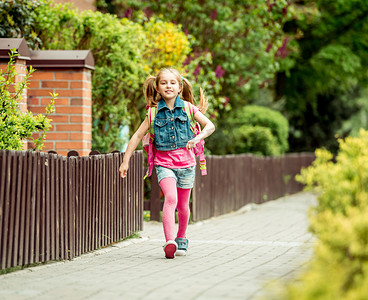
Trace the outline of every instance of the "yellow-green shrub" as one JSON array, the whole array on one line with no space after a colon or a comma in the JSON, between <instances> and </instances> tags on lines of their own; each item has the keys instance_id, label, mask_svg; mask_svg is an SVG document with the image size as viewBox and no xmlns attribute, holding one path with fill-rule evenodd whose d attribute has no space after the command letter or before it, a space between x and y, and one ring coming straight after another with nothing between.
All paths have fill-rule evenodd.
<instances>
[{"instance_id":1,"label":"yellow-green shrub","mask_svg":"<svg viewBox=\"0 0 368 300\"><path fill-rule=\"evenodd\" d=\"M332 160L332 154L326 150L316 150L316 158L313 167L303 170L297 180L307 185L307 188L316 188L320 193L317 210L319 212L328 209L336 213L339 212L345 213L347 208L351 206L363 206L367 205L368 181L368 131L361 130L358 137L349 137L344 140L339 140L340 149L336 159L336 164Z\"/></svg>"},{"instance_id":2,"label":"yellow-green shrub","mask_svg":"<svg viewBox=\"0 0 368 300\"><path fill-rule=\"evenodd\" d=\"M183 67L183 63L187 57L187 55L191 52L190 43L187 37L181 29L181 25L176 25L172 23L162 21L152 18L144 24L144 29L147 39L147 45L144 54L144 56L147 61L147 70L152 72L154 75L161 67L170 66L180 69Z\"/></svg>"},{"instance_id":3,"label":"yellow-green shrub","mask_svg":"<svg viewBox=\"0 0 368 300\"><path fill-rule=\"evenodd\" d=\"M316 159L312 166L302 171L296 179L305 184L308 189L316 189L318 193L318 204L310 213L311 230L316 236L318 240L316 244L314 257L307 271L286 291L285 299L367 299L368 291L368 131L361 130L358 137L349 137L344 140L339 140L340 149L336 158L336 163L332 162L332 154L325 150L316 150Z\"/></svg>"}]
</instances>

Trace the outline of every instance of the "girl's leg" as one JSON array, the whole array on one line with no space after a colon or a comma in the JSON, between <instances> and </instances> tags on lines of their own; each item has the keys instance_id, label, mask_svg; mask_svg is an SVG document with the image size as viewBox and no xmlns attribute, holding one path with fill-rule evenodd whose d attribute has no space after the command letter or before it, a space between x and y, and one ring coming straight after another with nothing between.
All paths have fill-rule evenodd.
<instances>
[{"instance_id":1,"label":"girl's leg","mask_svg":"<svg viewBox=\"0 0 368 300\"><path fill-rule=\"evenodd\" d=\"M165 200L164 203L162 218L164 233L166 241L174 240L175 220L175 211L177 203L177 199L176 178L168 177L161 180L159 184L164 195Z\"/></svg>"},{"instance_id":2,"label":"girl's leg","mask_svg":"<svg viewBox=\"0 0 368 300\"><path fill-rule=\"evenodd\" d=\"M190 216L190 211L189 204L191 189L187 189L177 188L178 201L177 205L178 215L178 230L177 237L180 238L186 238L186 232Z\"/></svg>"}]
</instances>

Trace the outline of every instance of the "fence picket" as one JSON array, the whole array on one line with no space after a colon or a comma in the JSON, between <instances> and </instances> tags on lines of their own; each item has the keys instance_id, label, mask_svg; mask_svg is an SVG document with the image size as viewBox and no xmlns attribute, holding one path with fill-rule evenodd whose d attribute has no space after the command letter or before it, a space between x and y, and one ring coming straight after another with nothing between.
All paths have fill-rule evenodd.
<instances>
[{"instance_id":1,"label":"fence picket","mask_svg":"<svg viewBox=\"0 0 368 300\"><path fill-rule=\"evenodd\" d=\"M19 177L19 181L22 184L18 188L20 191L19 199L20 203L20 213L19 220L20 218L19 230L19 234L17 239L19 243L18 246L18 256L14 255L13 265L22 265L24 260L24 250L25 252L24 244L26 217L27 193L27 188L31 185L27 182L27 178L28 164L29 158L27 152L23 151L21 155L23 160L21 172L21 177Z\"/></svg>"},{"instance_id":2,"label":"fence picket","mask_svg":"<svg viewBox=\"0 0 368 300\"><path fill-rule=\"evenodd\" d=\"M11 151L12 155L12 157L11 164L9 169L14 176L10 176L12 177L10 181L9 188L10 188L9 193L9 201L7 204L8 210L9 208L9 212L7 215L8 222L7 239L7 256L6 265L7 267L11 266L11 263L13 251L13 240L15 215L16 187L16 180L12 180L17 178L17 162L18 164L17 158L14 154L14 151Z\"/></svg>"},{"instance_id":3,"label":"fence picket","mask_svg":"<svg viewBox=\"0 0 368 300\"><path fill-rule=\"evenodd\" d=\"M0 268L4 268L5 267L4 262L4 258L3 256L4 252L3 248L5 245L3 241L5 226L4 214L5 210L5 198L6 200L5 189L6 175L7 156L5 151L1 151L0 154L0 162L1 166L0 173L1 171L0 184L0 236L0 242L2 246L0 248Z\"/></svg>"},{"instance_id":4,"label":"fence picket","mask_svg":"<svg viewBox=\"0 0 368 300\"><path fill-rule=\"evenodd\" d=\"M66 202L67 197L66 192L65 186L66 188L66 159L63 158L59 160L60 166L60 183L59 187L60 195L60 206L59 210L60 218L60 233L59 237L60 245L60 259L66 259L67 255L66 254L67 245L66 247L66 231L67 229L65 217L65 208L67 201Z\"/></svg>"}]
</instances>

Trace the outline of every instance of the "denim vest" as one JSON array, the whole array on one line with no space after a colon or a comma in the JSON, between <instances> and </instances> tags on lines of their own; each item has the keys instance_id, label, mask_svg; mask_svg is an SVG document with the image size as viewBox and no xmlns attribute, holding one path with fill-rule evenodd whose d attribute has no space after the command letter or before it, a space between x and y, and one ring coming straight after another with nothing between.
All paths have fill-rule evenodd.
<instances>
[{"instance_id":1,"label":"denim vest","mask_svg":"<svg viewBox=\"0 0 368 300\"><path fill-rule=\"evenodd\" d=\"M154 130L156 149L162 151L167 151L185 147L188 141L194 138L195 136L190 127L190 122L187 114L184 109L184 102L178 95L175 101L174 108L170 110L163 99L161 99L157 106L157 113L154 120Z\"/></svg>"}]
</instances>

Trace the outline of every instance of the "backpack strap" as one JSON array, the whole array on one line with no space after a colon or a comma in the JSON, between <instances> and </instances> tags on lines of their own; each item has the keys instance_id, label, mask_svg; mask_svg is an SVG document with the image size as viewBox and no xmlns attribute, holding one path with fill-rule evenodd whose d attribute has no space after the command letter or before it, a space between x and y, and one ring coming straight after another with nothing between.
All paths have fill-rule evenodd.
<instances>
[{"instance_id":1,"label":"backpack strap","mask_svg":"<svg viewBox=\"0 0 368 300\"><path fill-rule=\"evenodd\" d=\"M149 107L148 109L147 118L148 116L149 127L149 131L154 137L154 128L153 126L155 117L157 113L157 107Z\"/></svg>"},{"instance_id":2,"label":"backpack strap","mask_svg":"<svg viewBox=\"0 0 368 300\"><path fill-rule=\"evenodd\" d=\"M154 127L153 127L155 116L157 112L157 107L150 107L149 106L147 115L149 124L149 129L147 133L143 139L143 144L144 148L147 153L147 171L145 177L144 175L144 179L150 176L151 176L153 168L154 162L155 149L154 142Z\"/></svg>"},{"instance_id":3,"label":"backpack strap","mask_svg":"<svg viewBox=\"0 0 368 300\"><path fill-rule=\"evenodd\" d=\"M192 107L189 103L190 102L184 101L184 110L188 116L190 123L191 129L195 134L196 121L194 117L194 111Z\"/></svg>"}]
</instances>

